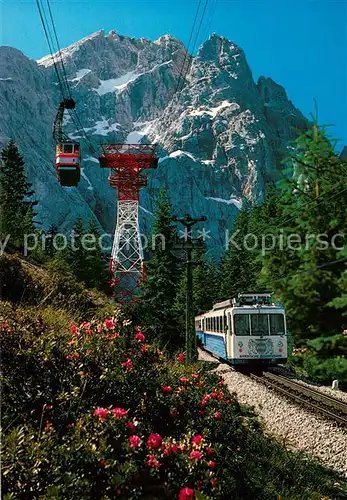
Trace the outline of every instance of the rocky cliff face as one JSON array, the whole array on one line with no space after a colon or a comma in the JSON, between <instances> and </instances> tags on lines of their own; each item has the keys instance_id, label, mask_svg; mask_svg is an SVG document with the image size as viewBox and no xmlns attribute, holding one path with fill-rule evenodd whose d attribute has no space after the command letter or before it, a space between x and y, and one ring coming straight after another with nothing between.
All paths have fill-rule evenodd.
<instances>
[{"instance_id":1,"label":"rocky cliff face","mask_svg":"<svg viewBox=\"0 0 347 500\"><path fill-rule=\"evenodd\" d=\"M183 43L167 34L154 41L124 37L113 31L107 35L102 30L61 51L72 94L77 104L77 111L85 131L97 151L102 142L157 142L160 159L158 170L149 172L149 185L141 194L141 230L146 234L150 229L155 200L161 184L167 185L175 214L208 215L206 229L211 231L209 242L212 253L224 240L224 229L230 226L244 200L262 201L268 181L276 178L281 152L299 128L305 127L307 121L288 99L285 90L269 78L262 77L255 84L243 51L229 40L214 34L201 46L196 56L189 63ZM51 128L61 96L51 57L46 57L36 62L28 59L16 49L0 47L0 143L5 143L10 137L16 140L25 158L29 178L40 201L39 216L45 228L54 221L62 230L69 230L79 214L87 221L93 212L104 230L113 233L116 213L115 193L108 185L106 172L101 170L83 140L83 134L69 116L65 117L66 131L71 137L82 140L83 158L82 180L78 188L61 188L55 177L53 144ZM184 60L189 69L184 82L179 78ZM182 90L174 93L180 81Z\"/></svg>"}]
</instances>

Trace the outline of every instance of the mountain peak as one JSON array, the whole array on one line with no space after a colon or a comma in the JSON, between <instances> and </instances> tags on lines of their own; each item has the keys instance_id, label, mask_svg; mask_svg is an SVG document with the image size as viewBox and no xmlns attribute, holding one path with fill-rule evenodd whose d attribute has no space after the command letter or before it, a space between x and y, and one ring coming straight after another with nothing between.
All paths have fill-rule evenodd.
<instances>
[{"instance_id":1,"label":"mountain peak","mask_svg":"<svg viewBox=\"0 0 347 500\"><path fill-rule=\"evenodd\" d=\"M231 41L224 37L213 32L210 36L200 47L197 54L197 58L201 60L211 62L215 62L220 61L222 56L224 60L226 56L229 58L234 57L242 53L242 49Z\"/></svg>"}]
</instances>

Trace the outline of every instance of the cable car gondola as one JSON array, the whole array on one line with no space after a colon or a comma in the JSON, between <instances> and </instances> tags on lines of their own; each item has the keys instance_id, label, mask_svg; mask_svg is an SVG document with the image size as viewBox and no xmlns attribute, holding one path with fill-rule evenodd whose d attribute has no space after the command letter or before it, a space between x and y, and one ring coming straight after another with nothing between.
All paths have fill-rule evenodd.
<instances>
[{"instance_id":1,"label":"cable car gondola","mask_svg":"<svg viewBox=\"0 0 347 500\"><path fill-rule=\"evenodd\" d=\"M65 109L75 109L75 100L68 98L70 99L65 99L60 103L53 128L53 136L56 143L56 169L58 178L62 186L77 186L80 180L80 166L81 162L80 149L80 143L69 138L62 130L64 113Z\"/></svg>"}]
</instances>

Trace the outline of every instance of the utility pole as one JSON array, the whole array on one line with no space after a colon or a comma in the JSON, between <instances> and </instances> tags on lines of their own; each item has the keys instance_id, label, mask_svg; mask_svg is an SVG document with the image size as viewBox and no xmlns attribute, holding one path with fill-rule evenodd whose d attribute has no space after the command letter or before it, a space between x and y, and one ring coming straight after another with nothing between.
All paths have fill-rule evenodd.
<instances>
[{"instance_id":1,"label":"utility pole","mask_svg":"<svg viewBox=\"0 0 347 500\"><path fill-rule=\"evenodd\" d=\"M175 248L181 248L186 250L186 274L187 278L186 301L186 333L185 340L187 361L195 361L197 357L197 348L195 328L195 324L193 314L193 268L194 262L192 262L193 241L192 238L192 228L196 223L206 221L208 217L204 216L194 218L187 214L183 218L173 217L173 221L179 222L185 226L185 241L176 245Z\"/></svg>"}]
</instances>

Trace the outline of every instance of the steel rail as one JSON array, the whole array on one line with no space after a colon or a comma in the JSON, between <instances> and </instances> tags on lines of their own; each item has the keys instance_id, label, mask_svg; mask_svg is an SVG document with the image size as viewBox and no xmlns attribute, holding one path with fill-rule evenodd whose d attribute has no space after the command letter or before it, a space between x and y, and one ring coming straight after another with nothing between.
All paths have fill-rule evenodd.
<instances>
[{"instance_id":1,"label":"steel rail","mask_svg":"<svg viewBox=\"0 0 347 500\"><path fill-rule=\"evenodd\" d=\"M263 371L260 376L252 372L248 373L239 371L237 367L233 366L226 360L202 347L198 347L203 351L207 353L220 362L228 365L229 369L224 369L217 372L221 375L233 370L238 371L244 375L249 377L258 382L268 386L292 400L295 401L305 407L309 408L315 412L325 416L344 426L347 426L347 404L323 393L305 386L286 377L269 372ZM340 414L330 411L333 409L337 410Z\"/></svg>"}]
</instances>

